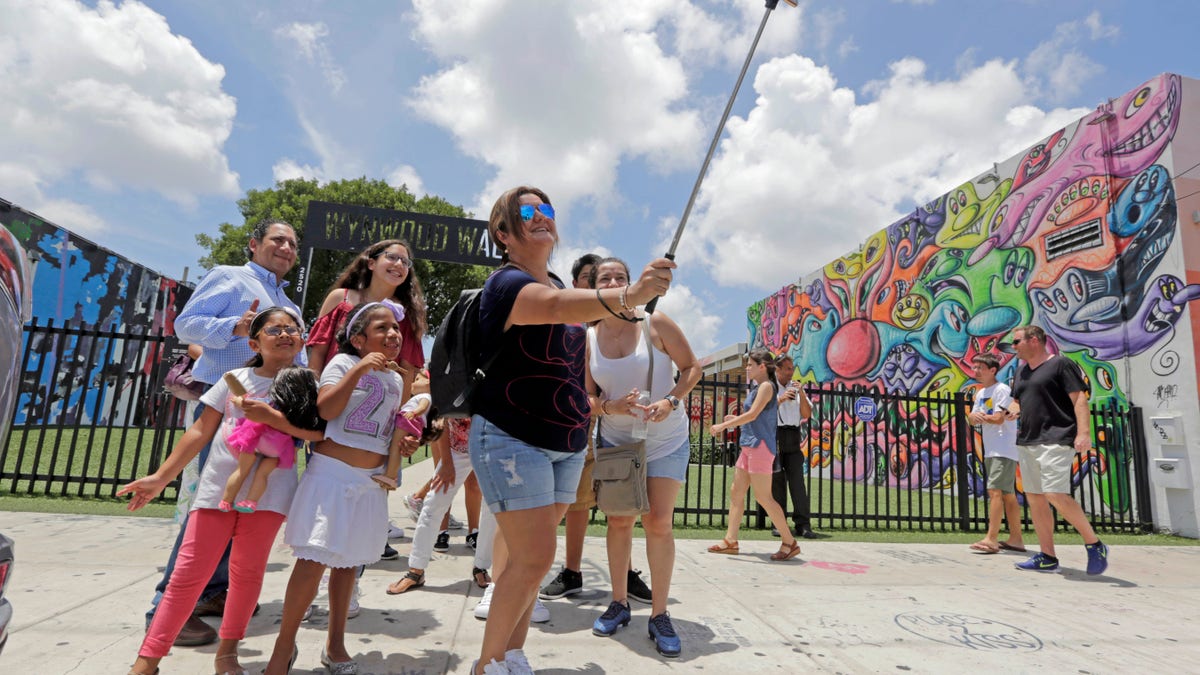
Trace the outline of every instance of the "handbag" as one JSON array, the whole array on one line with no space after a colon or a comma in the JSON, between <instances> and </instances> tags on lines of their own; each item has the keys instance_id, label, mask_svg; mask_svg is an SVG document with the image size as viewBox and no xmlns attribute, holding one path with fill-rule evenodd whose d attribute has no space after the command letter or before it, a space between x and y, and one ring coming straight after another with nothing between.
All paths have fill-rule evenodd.
<instances>
[{"instance_id":1,"label":"handbag","mask_svg":"<svg viewBox=\"0 0 1200 675\"><path fill-rule=\"evenodd\" d=\"M598 508L608 516L638 516L649 512L650 508L647 490L647 475L645 441L638 440L633 442L604 448L597 447L593 475L594 487ZM653 347L650 340L647 320L643 325L643 334L649 358L649 369L646 391L650 393L653 375Z\"/></svg>"},{"instance_id":2,"label":"handbag","mask_svg":"<svg viewBox=\"0 0 1200 675\"><path fill-rule=\"evenodd\" d=\"M176 398L186 401L198 401L208 386L204 383L194 379L191 372L195 362L186 352L178 357L169 369L164 379L164 389Z\"/></svg>"}]
</instances>

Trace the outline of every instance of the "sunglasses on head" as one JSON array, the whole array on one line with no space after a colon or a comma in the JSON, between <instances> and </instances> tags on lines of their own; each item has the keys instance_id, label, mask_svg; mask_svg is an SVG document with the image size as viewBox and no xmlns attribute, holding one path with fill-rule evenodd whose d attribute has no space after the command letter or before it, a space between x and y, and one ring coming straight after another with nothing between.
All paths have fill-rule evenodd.
<instances>
[{"instance_id":1,"label":"sunglasses on head","mask_svg":"<svg viewBox=\"0 0 1200 675\"><path fill-rule=\"evenodd\" d=\"M536 206L528 204L524 204L520 205L519 210L522 220L527 222L533 219L536 212L540 212L545 218L553 220L555 216L554 208L549 204L544 203Z\"/></svg>"}]
</instances>

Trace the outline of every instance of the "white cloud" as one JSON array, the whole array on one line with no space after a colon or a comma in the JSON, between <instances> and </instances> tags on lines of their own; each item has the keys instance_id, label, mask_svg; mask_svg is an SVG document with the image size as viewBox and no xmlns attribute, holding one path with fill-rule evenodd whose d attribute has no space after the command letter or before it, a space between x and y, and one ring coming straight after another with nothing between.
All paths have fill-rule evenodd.
<instances>
[{"instance_id":1,"label":"white cloud","mask_svg":"<svg viewBox=\"0 0 1200 675\"><path fill-rule=\"evenodd\" d=\"M708 260L718 283L744 285L763 290L774 289L857 247L867 235L882 228L918 203L943 193L1081 115L1085 110L1040 110L1029 105L1030 96L1014 64L992 60L951 80L930 81L921 61L909 58L892 64L890 78L865 87L871 99L860 102L852 91L839 87L829 70L802 56L791 56L770 61L759 69L753 84L759 98L746 118L731 118L678 254L680 260Z\"/></svg>"},{"instance_id":2,"label":"white cloud","mask_svg":"<svg viewBox=\"0 0 1200 675\"><path fill-rule=\"evenodd\" d=\"M1094 41L1119 36L1119 27L1104 24L1098 12L1093 12L1082 20L1062 23L1056 26L1050 38L1037 45L1026 58L1023 66L1030 89L1038 92L1040 97L1050 101L1066 100L1079 93L1085 81L1104 74L1104 67L1086 55L1080 48L1086 39Z\"/></svg>"},{"instance_id":3,"label":"white cloud","mask_svg":"<svg viewBox=\"0 0 1200 675\"><path fill-rule=\"evenodd\" d=\"M345 73L336 62L325 40L329 34L329 29L324 22L308 23L293 22L275 30L277 35L294 43L309 63L317 66L325 80L335 94L339 92L346 81Z\"/></svg>"},{"instance_id":4,"label":"white cloud","mask_svg":"<svg viewBox=\"0 0 1200 675\"><path fill-rule=\"evenodd\" d=\"M683 284L673 283L667 294L661 297L657 307L678 324L697 357L701 357L714 351L719 347L718 338L724 320L720 315L709 313L710 304L693 293L689 287Z\"/></svg>"},{"instance_id":5,"label":"white cloud","mask_svg":"<svg viewBox=\"0 0 1200 675\"><path fill-rule=\"evenodd\" d=\"M107 0L100 1L93 8L67 0L48 0L36 3L0 0L0 70L5 76L5 103L0 109L0 156L31 171L35 190L6 194L36 209L57 203L60 214L68 214L67 203L53 198L55 184L77 173L94 186L111 191L129 187L153 191L188 206L202 195L234 196L240 193L237 174L231 171L224 150L236 112L236 101L222 90L224 68L205 59L188 39L174 34L164 18L140 2L128 1L117 6Z\"/></svg>"},{"instance_id":6,"label":"white cloud","mask_svg":"<svg viewBox=\"0 0 1200 675\"><path fill-rule=\"evenodd\" d=\"M419 115L447 130L463 153L494 167L494 173L476 197L475 212L486 213L502 190L521 183L535 183L547 190L563 213L576 201L616 204L615 186L621 162L643 161L660 172L694 168L702 155L709 117L702 119L691 98L683 64L736 62L739 68L761 16L762 7L740 2L740 11L726 17L712 14L693 3L670 0L617 0L601 3L547 3L530 0L495 0L465 4L426 0L414 0L416 36L443 65L440 71L423 78L413 94L413 107ZM773 22L759 48L762 55L794 46L800 21L792 14Z\"/></svg>"},{"instance_id":7,"label":"white cloud","mask_svg":"<svg viewBox=\"0 0 1200 675\"><path fill-rule=\"evenodd\" d=\"M394 187L406 186L409 193L419 198L426 194L423 182L416 168L410 165L401 165L388 172L386 179L387 183Z\"/></svg>"}]
</instances>

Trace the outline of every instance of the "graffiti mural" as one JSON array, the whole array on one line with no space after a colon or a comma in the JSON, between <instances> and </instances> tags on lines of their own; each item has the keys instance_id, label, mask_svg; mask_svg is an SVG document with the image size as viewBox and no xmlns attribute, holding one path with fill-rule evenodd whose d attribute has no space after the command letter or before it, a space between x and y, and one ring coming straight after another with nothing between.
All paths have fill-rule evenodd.
<instances>
[{"instance_id":1,"label":"graffiti mural","mask_svg":"<svg viewBox=\"0 0 1200 675\"><path fill-rule=\"evenodd\" d=\"M1188 283L1180 251L1172 146L1185 102L1183 77L1164 73L1105 105L979 177L965 182L866 239L857 249L751 306L747 313L751 345L789 354L796 361L797 378L807 383L859 386L885 393L923 394L971 392L971 358L989 352L1001 357L1001 381L1011 380L1016 366L1012 353L1001 341L1013 328L1030 323L1044 327L1052 351L1072 359L1086 373L1094 403L1128 404L1128 360L1137 358L1158 376L1172 375L1194 348L1174 339L1185 311L1200 295L1200 284ZM848 437L839 428L854 422L835 418L812 430L807 449L810 469L830 478L879 483L900 480L929 489L947 484L955 463L952 449L926 443L907 455L877 456L880 447L898 447L888 439L852 439L856 447L841 447ZM1129 458L1109 456L1102 437L1091 455L1076 460L1075 484L1126 468ZM1107 480L1101 488L1110 507L1128 508L1128 490L1109 488ZM917 428L936 429L943 420L918 418ZM832 456L854 459L831 465Z\"/></svg>"},{"instance_id":2,"label":"graffiti mural","mask_svg":"<svg viewBox=\"0 0 1200 675\"><path fill-rule=\"evenodd\" d=\"M32 320L41 326L52 324L91 331L136 335L173 335L173 322L191 289L46 221L32 213L7 204L0 212L0 220L27 251L32 263ZM161 350L142 351L120 339L100 343L91 335L38 335L31 339L27 332L24 346L30 353L23 367L13 424L122 424L124 420L92 420L89 411L128 408L104 404L113 396L121 400L132 395L128 383L132 373L149 373L161 356ZM109 360L96 352L113 350Z\"/></svg>"}]
</instances>

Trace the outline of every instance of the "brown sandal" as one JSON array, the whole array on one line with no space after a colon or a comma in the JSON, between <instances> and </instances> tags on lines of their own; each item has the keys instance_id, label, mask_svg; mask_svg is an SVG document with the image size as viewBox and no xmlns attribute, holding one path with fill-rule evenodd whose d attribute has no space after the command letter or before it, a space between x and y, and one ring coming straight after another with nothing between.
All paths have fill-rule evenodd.
<instances>
[{"instance_id":1,"label":"brown sandal","mask_svg":"<svg viewBox=\"0 0 1200 675\"><path fill-rule=\"evenodd\" d=\"M801 552L798 541L793 541L792 545L789 548L785 543L778 552L771 554L770 559L774 561L782 561L790 559L800 554Z\"/></svg>"},{"instance_id":2,"label":"brown sandal","mask_svg":"<svg viewBox=\"0 0 1200 675\"><path fill-rule=\"evenodd\" d=\"M425 584L424 573L415 573L410 570L400 579L387 587L386 593L390 595L396 595L404 593L414 588L419 588Z\"/></svg>"},{"instance_id":3,"label":"brown sandal","mask_svg":"<svg viewBox=\"0 0 1200 675\"><path fill-rule=\"evenodd\" d=\"M475 584L480 588L486 588L492 581L490 575L486 569L480 568L473 568L472 577Z\"/></svg>"},{"instance_id":4,"label":"brown sandal","mask_svg":"<svg viewBox=\"0 0 1200 675\"><path fill-rule=\"evenodd\" d=\"M736 541L732 543L723 538L719 544L715 544L706 549L711 553L737 555L739 552L739 543Z\"/></svg>"}]
</instances>

